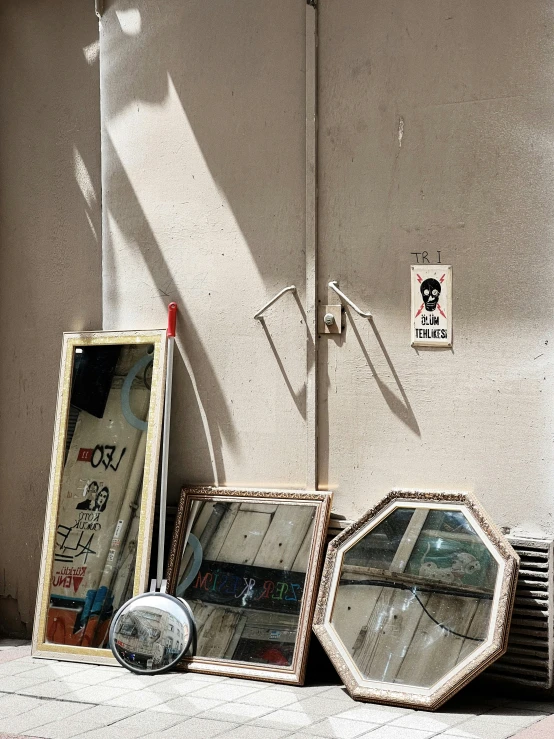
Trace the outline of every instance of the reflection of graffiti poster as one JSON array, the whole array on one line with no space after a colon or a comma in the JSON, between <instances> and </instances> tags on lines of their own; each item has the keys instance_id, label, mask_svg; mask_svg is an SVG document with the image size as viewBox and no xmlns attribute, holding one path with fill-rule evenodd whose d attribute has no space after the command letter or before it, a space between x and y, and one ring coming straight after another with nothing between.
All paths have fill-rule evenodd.
<instances>
[{"instance_id":1,"label":"reflection of graffiti poster","mask_svg":"<svg viewBox=\"0 0 554 739\"><path fill-rule=\"evenodd\" d=\"M456 586L472 586L492 591L494 587L496 572L496 563L486 546L475 535L472 541L470 536L459 536L455 539L455 534L438 537L435 532L429 535L421 534L410 558L406 571L424 578L430 581Z\"/></svg>"},{"instance_id":2,"label":"reflection of graffiti poster","mask_svg":"<svg viewBox=\"0 0 554 739\"><path fill-rule=\"evenodd\" d=\"M411 340L412 346L452 346L452 266L438 265L411 265Z\"/></svg>"},{"instance_id":3,"label":"reflection of graffiti poster","mask_svg":"<svg viewBox=\"0 0 554 739\"><path fill-rule=\"evenodd\" d=\"M147 415L150 394L147 385L139 378L131 384L128 397L137 423L131 423L124 407L123 377L117 376L112 380L102 417L96 417L83 410L79 414L68 451L61 485L47 628L47 641L80 646L101 646L105 640L112 610L119 604L113 601L114 593L124 597L134 561L134 548L128 534L136 533L142 476L135 471L142 470L146 436L139 426Z\"/></svg>"}]
</instances>

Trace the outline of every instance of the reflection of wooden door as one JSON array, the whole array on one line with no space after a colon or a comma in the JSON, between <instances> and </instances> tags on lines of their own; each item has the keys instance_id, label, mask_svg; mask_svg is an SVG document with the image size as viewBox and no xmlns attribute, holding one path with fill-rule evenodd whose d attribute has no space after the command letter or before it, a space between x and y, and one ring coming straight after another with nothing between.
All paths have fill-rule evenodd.
<instances>
[{"instance_id":1,"label":"reflection of wooden door","mask_svg":"<svg viewBox=\"0 0 554 739\"><path fill-rule=\"evenodd\" d=\"M293 572L306 573L313 532L314 507L243 502L230 504L223 513L215 514L212 505L206 505L198 511L193 533L203 545L203 562L238 565L248 580L248 567L257 568L254 572L281 573ZM253 602L229 605L215 604L194 597L189 589L189 597L197 625L198 654L204 657L234 659L282 664L288 664L294 648L298 623L298 614L259 610ZM197 578L202 582L202 569Z\"/></svg>"}]
</instances>

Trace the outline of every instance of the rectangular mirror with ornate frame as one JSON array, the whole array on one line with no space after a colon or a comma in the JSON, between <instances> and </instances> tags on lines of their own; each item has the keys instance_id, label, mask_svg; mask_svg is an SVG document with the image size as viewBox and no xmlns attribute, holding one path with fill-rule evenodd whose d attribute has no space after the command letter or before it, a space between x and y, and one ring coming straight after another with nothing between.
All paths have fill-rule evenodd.
<instances>
[{"instance_id":1,"label":"rectangular mirror with ornate frame","mask_svg":"<svg viewBox=\"0 0 554 739\"><path fill-rule=\"evenodd\" d=\"M198 630L198 646L195 656L179 664L182 669L293 684L303 684L314 602L330 510L331 494L326 492L249 490L217 488L185 488L182 493L168 565L168 592L186 600L193 610Z\"/></svg>"},{"instance_id":2,"label":"rectangular mirror with ornate frame","mask_svg":"<svg viewBox=\"0 0 554 739\"><path fill-rule=\"evenodd\" d=\"M165 330L148 331L79 333L64 334L49 488L32 650L34 656L102 663L115 661L107 643L111 617L128 598L145 590L147 581L163 409L165 365Z\"/></svg>"}]
</instances>

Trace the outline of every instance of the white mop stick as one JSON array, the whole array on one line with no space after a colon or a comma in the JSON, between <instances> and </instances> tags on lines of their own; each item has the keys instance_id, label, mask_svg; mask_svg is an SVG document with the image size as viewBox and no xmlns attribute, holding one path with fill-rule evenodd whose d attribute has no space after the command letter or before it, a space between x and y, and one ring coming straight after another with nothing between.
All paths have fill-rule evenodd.
<instances>
[{"instance_id":1,"label":"white mop stick","mask_svg":"<svg viewBox=\"0 0 554 739\"><path fill-rule=\"evenodd\" d=\"M158 557L157 564L157 589L161 588L163 579L163 572L165 537L167 494L168 463L171 407L173 364L177 307L177 303L171 302L168 307L167 348L167 361L164 418L162 443L159 523Z\"/></svg>"}]
</instances>

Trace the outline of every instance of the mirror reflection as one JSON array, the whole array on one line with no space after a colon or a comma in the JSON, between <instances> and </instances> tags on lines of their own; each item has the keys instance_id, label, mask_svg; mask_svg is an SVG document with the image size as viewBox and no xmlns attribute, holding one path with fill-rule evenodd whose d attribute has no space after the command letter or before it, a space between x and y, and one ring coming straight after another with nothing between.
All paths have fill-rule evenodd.
<instances>
[{"instance_id":1,"label":"mirror reflection","mask_svg":"<svg viewBox=\"0 0 554 739\"><path fill-rule=\"evenodd\" d=\"M486 641L490 625L498 565L488 548L462 512L454 510L398 507L344 553L331 620L333 626L364 679L430 688Z\"/></svg>"},{"instance_id":2,"label":"mirror reflection","mask_svg":"<svg viewBox=\"0 0 554 739\"><path fill-rule=\"evenodd\" d=\"M181 659L189 644L191 635L190 623L184 606L178 600L158 593L141 595L129 602L115 618L110 644L115 655L123 665L136 672L153 672L166 670Z\"/></svg>"},{"instance_id":3,"label":"mirror reflection","mask_svg":"<svg viewBox=\"0 0 554 739\"><path fill-rule=\"evenodd\" d=\"M275 503L221 499L217 500L193 500L189 520L191 531L172 590L178 596L185 598L194 613L198 642L195 656L285 667L292 665L316 515L316 505Z\"/></svg>"},{"instance_id":4,"label":"mirror reflection","mask_svg":"<svg viewBox=\"0 0 554 739\"><path fill-rule=\"evenodd\" d=\"M107 646L108 630L113 613L133 595L133 590L150 399L154 346L144 343L131 344L108 344L76 346L72 359L72 381L66 430L65 456L62 474L46 626L46 641L50 643L99 648Z\"/></svg>"}]
</instances>

